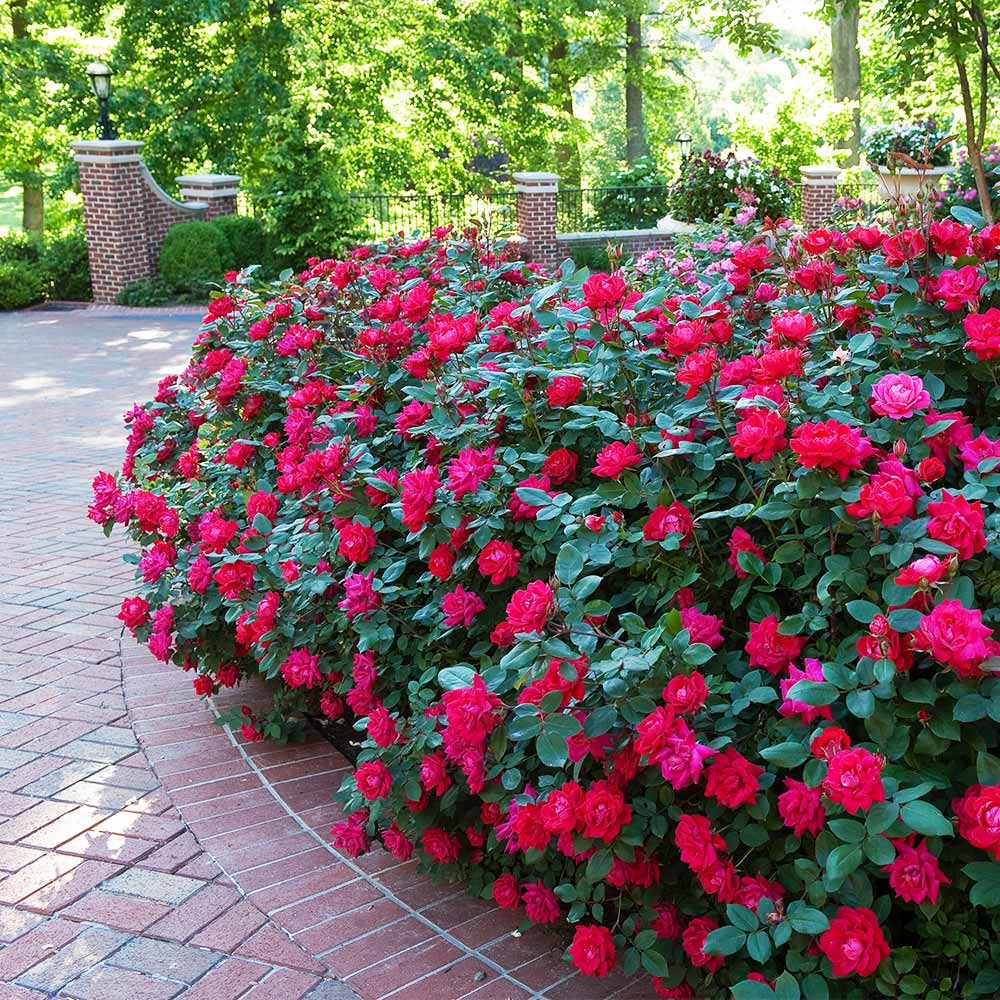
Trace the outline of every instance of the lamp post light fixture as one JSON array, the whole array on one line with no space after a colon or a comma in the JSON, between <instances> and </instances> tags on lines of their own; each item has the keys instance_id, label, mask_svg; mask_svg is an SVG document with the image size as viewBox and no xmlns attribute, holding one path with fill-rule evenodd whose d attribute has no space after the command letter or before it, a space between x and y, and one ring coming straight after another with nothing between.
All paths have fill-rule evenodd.
<instances>
[{"instance_id":1,"label":"lamp post light fixture","mask_svg":"<svg viewBox=\"0 0 1000 1000\"><path fill-rule=\"evenodd\" d=\"M682 161L686 161L691 152L692 139L691 135L686 131L681 131L676 137L675 141L677 142L681 155Z\"/></svg>"},{"instance_id":2,"label":"lamp post light fixture","mask_svg":"<svg viewBox=\"0 0 1000 1000\"><path fill-rule=\"evenodd\" d=\"M99 61L94 61L87 66L86 71L90 79L93 91L97 99L99 112L98 123L101 140L112 140L118 138L118 133L108 114L108 107L111 90L111 83L112 71L107 65Z\"/></svg>"}]
</instances>

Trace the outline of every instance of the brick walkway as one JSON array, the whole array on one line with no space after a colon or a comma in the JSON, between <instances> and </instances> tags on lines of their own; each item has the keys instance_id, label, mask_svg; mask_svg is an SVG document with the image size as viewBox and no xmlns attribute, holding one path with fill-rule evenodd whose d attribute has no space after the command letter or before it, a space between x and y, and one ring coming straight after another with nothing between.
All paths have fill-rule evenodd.
<instances>
[{"instance_id":1,"label":"brick walkway","mask_svg":"<svg viewBox=\"0 0 1000 1000\"><path fill-rule=\"evenodd\" d=\"M116 608L132 582L119 539L107 541L84 517L93 471L117 467L122 449L121 413L165 374L180 368L198 320L191 315L88 310L0 315L0 800L0 1000L58 997L76 1000L237 1000L562 1000L639 1000L650 995L645 984L618 977L583 980L560 958L565 940L535 931L517 935L517 918L465 895L460 886L440 886L379 850L356 860L341 856L328 844L327 831L339 814L331 800L347 762L322 740L287 748L244 743L214 723L213 707L198 700L175 668L156 662L120 632Z\"/></svg>"}]
</instances>

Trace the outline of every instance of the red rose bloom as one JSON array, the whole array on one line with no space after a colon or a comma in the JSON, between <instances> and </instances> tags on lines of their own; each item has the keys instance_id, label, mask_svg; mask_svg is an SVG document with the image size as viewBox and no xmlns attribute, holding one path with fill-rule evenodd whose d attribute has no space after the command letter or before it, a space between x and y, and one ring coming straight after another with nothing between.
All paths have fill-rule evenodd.
<instances>
[{"instance_id":1,"label":"red rose bloom","mask_svg":"<svg viewBox=\"0 0 1000 1000\"><path fill-rule=\"evenodd\" d=\"M524 588L515 592L506 608L506 621L515 634L541 632L555 609L555 596L551 588L544 581L536 580Z\"/></svg>"},{"instance_id":2,"label":"red rose bloom","mask_svg":"<svg viewBox=\"0 0 1000 1000\"><path fill-rule=\"evenodd\" d=\"M819 949L830 960L834 976L846 976L856 973L863 977L873 974L882 960L889 956L890 950L874 912L867 908L853 908L844 906L839 908L837 915L830 923L830 928L819 937Z\"/></svg>"},{"instance_id":3,"label":"red rose bloom","mask_svg":"<svg viewBox=\"0 0 1000 1000\"><path fill-rule=\"evenodd\" d=\"M723 957L706 954L703 949L707 936L720 926L708 917L700 917L692 920L684 931L681 939L683 948L694 967L706 967L709 972L715 972L723 965L724 961Z\"/></svg>"},{"instance_id":4,"label":"red rose bloom","mask_svg":"<svg viewBox=\"0 0 1000 1000\"><path fill-rule=\"evenodd\" d=\"M672 534L677 534L681 536L680 547L685 549L694 533L694 522L690 510L680 503L675 501L668 506L659 505L651 513L643 529L644 538L648 541L662 541Z\"/></svg>"},{"instance_id":5,"label":"red rose bloom","mask_svg":"<svg viewBox=\"0 0 1000 1000\"><path fill-rule=\"evenodd\" d=\"M451 863L458 860L460 843L456 837L445 830L440 828L428 828L423 832L422 843L425 853L440 863Z\"/></svg>"},{"instance_id":6,"label":"red rose bloom","mask_svg":"<svg viewBox=\"0 0 1000 1000\"><path fill-rule=\"evenodd\" d=\"M449 545L439 544L430 554L428 558L428 569L431 574L441 580L447 579L451 572L455 559L455 554Z\"/></svg>"},{"instance_id":7,"label":"red rose bloom","mask_svg":"<svg viewBox=\"0 0 1000 1000\"><path fill-rule=\"evenodd\" d=\"M618 272L614 274L598 273L590 276L583 284L582 288L584 299L584 304L593 311L604 309L615 305L626 297L627 288L624 280Z\"/></svg>"},{"instance_id":8,"label":"red rose bloom","mask_svg":"<svg viewBox=\"0 0 1000 1000\"><path fill-rule=\"evenodd\" d=\"M831 419L823 422L810 422L802 424L792 433L791 448L798 457L799 464L807 468L832 469L843 482L851 470L860 469L861 465L873 452L872 442L862 435L861 430Z\"/></svg>"},{"instance_id":9,"label":"red rose bloom","mask_svg":"<svg viewBox=\"0 0 1000 1000\"><path fill-rule=\"evenodd\" d=\"M932 904L937 903L940 886L951 882L942 872L938 860L926 846L926 841L916 842L916 834L912 833L904 838L893 838L892 842L896 849L896 859L881 870L888 873L890 885L899 898L908 902L921 903L929 898Z\"/></svg>"},{"instance_id":10,"label":"red rose bloom","mask_svg":"<svg viewBox=\"0 0 1000 1000\"><path fill-rule=\"evenodd\" d=\"M688 675L679 675L671 679L663 690L662 696L669 706L680 714L692 713L702 706L708 694L708 689L701 673L695 671Z\"/></svg>"},{"instance_id":11,"label":"red rose bloom","mask_svg":"<svg viewBox=\"0 0 1000 1000\"><path fill-rule=\"evenodd\" d=\"M522 896L525 904L527 917L535 923L552 923L558 920L560 916L560 909L558 900L554 893L540 881L526 884Z\"/></svg>"},{"instance_id":12,"label":"red rose bloom","mask_svg":"<svg viewBox=\"0 0 1000 1000\"><path fill-rule=\"evenodd\" d=\"M777 411L760 407L745 411L745 416L736 424L736 434L729 439L735 456L760 463L770 459L789 443L784 434L787 424Z\"/></svg>"},{"instance_id":13,"label":"red rose bloom","mask_svg":"<svg viewBox=\"0 0 1000 1000\"><path fill-rule=\"evenodd\" d=\"M477 559L477 563L480 573L489 578L491 583L498 585L517 575L520 557L520 552L507 542L503 541L491 540L481 551Z\"/></svg>"},{"instance_id":14,"label":"red rose bloom","mask_svg":"<svg viewBox=\"0 0 1000 1000\"><path fill-rule=\"evenodd\" d=\"M492 897L501 909L515 910L519 908L521 902L519 885L515 877L510 873L505 873L495 880L492 889Z\"/></svg>"},{"instance_id":15,"label":"red rose bloom","mask_svg":"<svg viewBox=\"0 0 1000 1000\"><path fill-rule=\"evenodd\" d=\"M337 554L351 562L360 563L366 562L370 556L376 544L376 537L372 528L352 521L340 530L340 540Z\"/></svg>"},{"instance_id":16,"label":"red rose bloom","mask_svg":"<svg viewBox=\"0 0 1000 1000\"><path fill-rule=\"evenodd\" d=\"M550 453L546 458L541 470L544 475L548 476L551 482L557 486L571 482L575 477L578 463L578 455L569 449L559 448Z\"/></svg>"},{"instance_id":17,"label":"red rose bloom","mask_svg":"<svg viewBox=\"0 0 1000 1000\"><path fill-rule=\"evenodd\" d=\"M582 377L575 376L557 376L552 380L547 389L547 397L549 405L553 407L566 407L574 403L579 396L583 385Z\"/></svg>"},{"instance_id":18,"label":"red rose bloom","mask_svg":"<svg viewBox=\"0 0 1000 1000\"><path fill-rule=\"evenodd\" d=\"M714 798L722 805L732 808L754 801L759 787L759 777L763 772L764 768L752 764L734 749L729 748L715 755L706 769L706 779L705 794Z\"/></svg>"},{"instance_id":19,"label":"red rose bloom","mask_svg":"<svg viewBox=\"0 0 1000 1000\"><path fill-rule=\"evenodd\" d=\"M974 846L989 852L1000 862L1000 785L988 786L975 785L969 787L963 796L952 801L952 807L958 819L958 832L966 841Z\"/></svg>"},{"instance_id":20,"label":"red rose bloom","mask_svg":"<svg viewBox=\"0 0 1000 1000\"><path fill-rule=\"evenodd\" d=\"M555 835L572 832L580 822L580 808L584 798L584 792L580 785L574 781L566 781L563 785L549 793L541 808L541 817L546 830Z\"/></svg>"},{"instance_id":21,"label":"red rose bloom","mask_svg":"<svg viewBox=\"0 0 1000 1000\"><path fill-rule=\"evenodd\" d=\"M852 742L846 731L836 726L831 726L822 730L812 741L810 745L810 751L812 755L820 759L827 759L842 750L851 746Z\"/></svg>"},{"instance_id":22,"label":"red rose bloom","mask_svg":"<svg viewBox=\"0 0 1000 1000\"><path fill-rule=\"evenodd\" d=\"M615 959L615 949L612 936L608 928L598 925L588 925L578 924L575 929L574 938L568 950L574 965L585 976L606 976L612 971Z\"/></svg>"},{"instance_id":23,"label":"red rose bloom","mask_svg":"<svg viewBox=\"0 0 1000 1000\"><path fill-rule=\"evenodd\" d=\"M391 776L388 770L381 761L375 760L360 764L355 771L355 779L358 790L368 802L387 797L391 786Z\"/></svg>"},{"instance_id":24,"label":"red rose bloom","mask_svg":"<svg viewBox=\"0 0 1000 1000\"><path fill-rule=\"evenodd\" d=\"M602 478L619 479L626 469L634 467L642 463L643 457L632 440L626 443L615 441L605 446L597 455L597 461L592 471L594 475Z\"/></svg>"},{"instance_id":25,"label":"red rose bloom","mask_svg":"<svg viewBox=\"0 0 1000 1000\"><path fill-rule=\"evenodd\" d=\"M117 617L132 631L148 622L149 618L149 603L141 597L124 598Z\"/></svg>"},{"instance_id":26,"label":"red rose bloom","mask_svg":"<svg viewBox=\"0 0 1000 1000\"><path fill-rule=\"evenodd\" d=\"M749 622L750 637L744 647L749 656L750 667L762 666L773 675L777 675L787 668L800 654L806 643L804 638L794 635L782 635L779 631L779 622L776 616L771 615L758 622Z\"/></svg>"},{"instance_id":27,"label":"red rose bloom","mask_svg":"<svg viewBox=\"0 0 1000 1000\"><path fill-rule=\"evenodd\" d=\"M939 662L952 668L960 677L973 679L982 675L981 665L990 652L986 642L994 631L983 624L981 612L976 609L967 609L959 600L946 600L934 607L931 612L923 617L911 640L914 649L926 651Z\"/></svg>"},{"instance_id":28,"label":"red rose bloom","mask_svg":"<svg viewBox=\"0 0 1000 1000\"><path fill-rule=\"evenodd\" d=\"M588 789L579 808L579 816L584 836L600 839L609 844L617 837L621 830L631 819L631 807L625 803L623 794L620 789L606 781L597 781Z\"/></svg>"},{"instance_id":29,"label":"red rose bloom","mask_svg":"<svg viewBox=\"0 0 1000 1000\"><path fill-rule=\"evenodd\" d=\"M802 782L789 778L784 778L786 791L778 797L778 810L784 825L792 828L795 835L801 837L806 831L817 837L822 830L825 822L825 810L822 804L821 792L820 788L810 788Z\"/></svg>"},{"instance_id":30,"label":"red rose bloom","mask_svg":"<svg viewBox=\"0 0 1000 1000\"><path fill-rule=\"evenodd\" d=\"M869 808L873 803L885 801L885 792L881 777L882 759L862 747L854 747L838 752L829 758L828 772L822 783L822 790L832 802L843 805L846 811L852 815Z\"/></svg>"}]
</instances>

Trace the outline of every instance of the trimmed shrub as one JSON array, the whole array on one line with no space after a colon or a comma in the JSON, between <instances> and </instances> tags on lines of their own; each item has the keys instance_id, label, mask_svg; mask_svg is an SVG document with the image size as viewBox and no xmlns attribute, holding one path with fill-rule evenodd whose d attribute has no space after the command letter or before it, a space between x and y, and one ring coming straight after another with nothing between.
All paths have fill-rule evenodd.
<instances>
[{"instance_id":1,"label":"trimmed shrub","mask_svg":"<svg viewBox=\"0 0 1000 1000\"><path fill-rule=\"evenodd\" d=\"M23 261L12 260L8 261L0 261L0 311L6 311L20 309L41 301L45 298L46 286L45 279L39 271L38 265Z\"/></svg>"},{"instance_id":2,"label":"trimmed shrub","mask_svg":"<svg viewBox=\"0 0 1000 1000\"><path fill-rule=\"evenodd\" d=\"M642 158L628 168L613 174L603 180L594 205L595 218L587 222L588 228L599 229L641 229L655 227L658 220L666 214L668 190L665 180L651 158Z\"/></svg>"},{"instance_id":3,"label":"trimmed shrub","mask_svg":"<svg viewBox=\"0 0 1000 1000\"><path fill-rule=\"evenodd\" d=\"M269 254L266 235L262 224L253 217L237 215L226 215L215 218L211 223L221 235L224 243L224 251L222 257L222 272L237 270L254 264L267 266Z\"/></svg>"},{"instance_id":4,"label":"trimmed shrub","mask_svg":"<svg viewBox=\"0 0 1000 1000\"><path fill-rule=\"evenodd\" d=\"M224 273L223 260L228 250L222 234L210 221L192 220L177 224L168 230L160 254L159 273L165 283L171 288L180 292L204 292L209 282L221 282Z\"/></svg>"},{"instance_id":5,"label":"trimmed shrub","mask_svg":"<svg viewBox=\"0 0 1000 1000\"><path fill-rule=\"evenodd\" d=\"M86 301L92 298L88 252L86 237L82 232L73 232L62 236L46 238L41 264L48 287L47 298L71 301Z\"/></svg>"},{"instance_id":6,"label":"trimmed shrub","mask_svg":"<svg viewBox=\"0 0 1000 1000\"><path fill-rule=\"evenodd\" d=\"M706 231L676 254L645 255L640 271L548 274L506 258L503 244L453 241L395 242L311 267L283 284L236 284L212 302L183 375L161 381L155 400L131 410L123 475L98 474L90 516L109 532L120 523L138 545L136 594L123 602L119 618L159 659L176 663L204 696L258 674L273 682L274 706L229 716L246 740L293 737L306 710L354 727L361 755L338 793L348 817L331 830L336 850L355 856L375 840L537 923L571 924L570 960L586 975L646 971L658 996L691 1000L994 996L1000 979L1000 657L1000 435L996 367L1000 357L1000 225L978 232L951 220L920 230L793 231L789 226Z\"/></svg>"}]
</instances>

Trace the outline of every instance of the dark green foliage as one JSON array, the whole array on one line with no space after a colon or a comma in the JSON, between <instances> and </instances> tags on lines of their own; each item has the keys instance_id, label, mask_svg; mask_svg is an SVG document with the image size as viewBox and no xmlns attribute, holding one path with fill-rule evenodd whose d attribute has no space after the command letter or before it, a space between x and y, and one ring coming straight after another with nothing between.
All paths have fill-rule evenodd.
<instances>
[{"instance_id":1,"label":"dark green foliage","mask_svg":"<svg viewBox=\"0 0 1000 1000\"><path fill-rule=\"evenodd\" d=\"M61 236L40 237L32 234L12 234L0 239L0 268L4 269L0 297L0 309L15 309L46 299L78 301L90 300L91 294L89 266L86 241L82 232L77 231Z\"/></svg>"},{"instance_id":2,"label":"dark green foliage","mask_svg":"<svg viewBox=\"0 0 1000 1000\"><path fill-rule=\"evenodd\" d=\"M45 238L42 262L43 273L48 287L48 297L55 300L88 301L92 296L87 244L86 238L82 232L76 231L60 237Z\"/></svg>"},{"instance_id":3,"label":"dark green foliage","mask_svg":"<svg viewBox=\"0 0 1000 1000\"><path fill-rule=\"evenodd\" d=\"M212 224L220 234L224 242L224 250L222 258L223 271L238 270L252 264L266 265L269 254L267 237L262 223L253 217L236 215L225 215L212 220Z\"/></svg>"},{"instance_id":4,"label":"dark green foliage","mask_svg":"<svg viewBox=\"0 0 1000 1000\"><path fill-rule=\"evenodd\" d=\"M644 157L627 169L612 174L604 180L595 204L596 228L617 229L652 228L667 211L668 190L664 178L651 157Z\"/></svg>"},{"instance_id":5,"label":"dark green foliage","mask_svg":"<svg viewBox=\"0 0 1000 1000\"><path fill-rule=\"evenodd\" d=\"M203 292L209 282L220 281L224 271L223 259L226 253L226 244L220 231L210 222L194 220L177 224L167 232L160 256L160 274L165 284L176 292Z\"/></svg>"},{"instance_id":6,"label":"dark green foliage","mask_svg":"<svg viewBox=\"0 0 1000 1000\"><path fill-rule=\"evenodd\" d=\"M20 309L43 300L45 296L45 284L37 266L24 261L9 260L0 262L0 311Z\"/></svg>"},{"instance_id":7,"label":"dark green foliage","mask_svg":"<svg viewBox=\"0 0 1000 1000\"><path fill-rule=\"evenodd\" d=\"M602 272L610 269L606 244L583 246L573 251L572 258L578 268L587 268L593 272Z\"/></svg>"},{"instance_id":8,"label":"dark green foliage","mask_svg":"<svg viewBox=\"0 0 1000 1000\"><path fill-rule=\"evenodd\" d=\"M258 191L256 199L263 211L276 262L283 267L312 256L327 257L339 255L360 238L358 213L354 203L344 192L338 176L338 158L335 150L327 148L322 137L313 131L304 112L288 112L272 116L271 143L264 157L265 180Z\"/></svg>"},{"instance_id":9,"label":"dark green foliage","mask_svg":"<svg viewBox=\"0 0 1000 1000\"><path fill-rule=\"evenodd\" d=\"M179 292L171 287L159 275L132 283L117 296L118 305L148 307L187 303L195 303L204 304L205 294L195 292Z\"/></svg>"}]
</instances>

